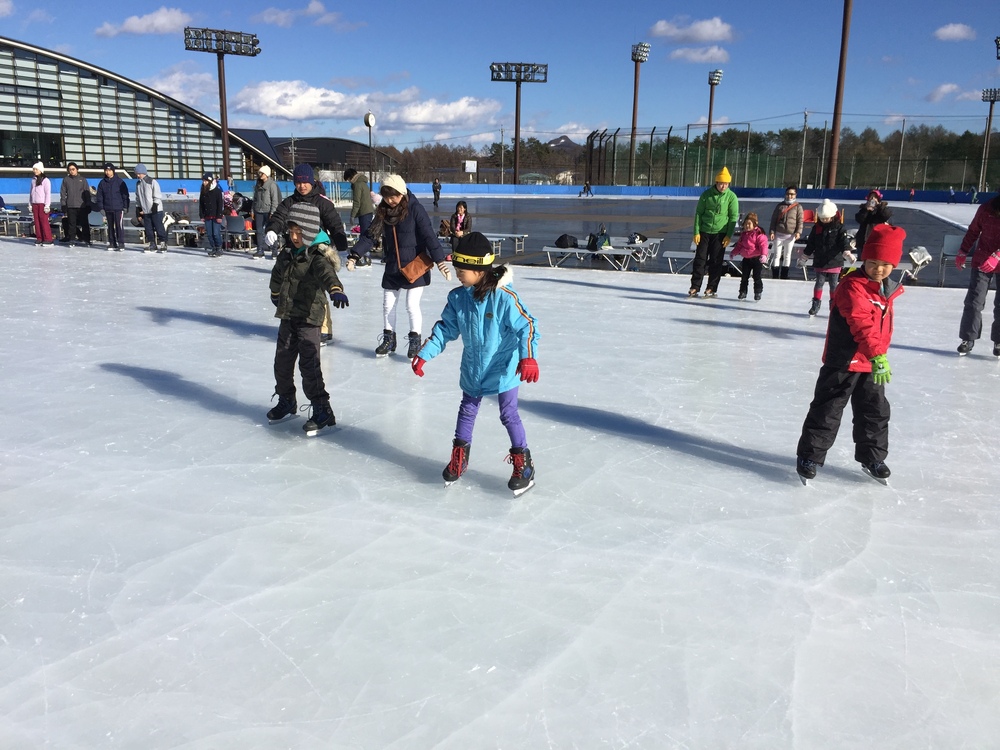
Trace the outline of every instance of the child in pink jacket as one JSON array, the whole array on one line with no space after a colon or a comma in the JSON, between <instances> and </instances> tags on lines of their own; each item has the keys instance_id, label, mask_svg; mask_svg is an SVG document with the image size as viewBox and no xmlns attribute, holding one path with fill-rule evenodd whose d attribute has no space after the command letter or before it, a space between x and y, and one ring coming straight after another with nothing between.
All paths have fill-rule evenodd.
<instances>
[{"instance_id":1,"label":"child in pink jacket","mask_svg":"<svg viewBox=\"0 0 1000 750\"><path fill-rule=\"evenodd\" d=\"M743 257L741 268L742 273L739 291L738 300L745 300L747 296L749 278L752 272L754 283L754 301L760 301L763 289L762 276L762 268L767 263L769 243L767 234L760 229L757 213L749 212L743 221L741 234L732 251L732 258Z\"/></svg>"}]
</instances>

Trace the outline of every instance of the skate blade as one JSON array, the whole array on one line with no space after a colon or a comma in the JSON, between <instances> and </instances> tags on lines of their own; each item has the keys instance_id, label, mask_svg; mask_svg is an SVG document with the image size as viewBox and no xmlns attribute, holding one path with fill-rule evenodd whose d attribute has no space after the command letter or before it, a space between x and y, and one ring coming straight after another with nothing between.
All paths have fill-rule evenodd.
<instances>
[{"instance_id":1,"label":"skate blade","mask_svg":"<svg viewBox=\"0 0 1000 750\"><path fill-rule=\"evenodd\" d=\"M298 417L298 415L294 413L290 413L279 419L273 420L269 419L268 422L271 425L278 424Z\"/></svg>"},{"instance_id":2,"label":"skate blade","mask_svg":"<svg viewBox=\"0 0 1000 750\"><path fill-rule=\"evenodd\" d=\"M522 495L529 490L534 486L534 482L532 479L527 486L523 488L517 490L513 490L513 496L516 498Z\"/></svg>"},{"instance_id":3,"label":"skate blade","mask_svg":"<svg viewBox=\"0 0 1000 750\"><path fill-rule=\"evenodd\" d=\"M888 486L888 480L885 478L881 478L874 475L870 472L866 466L862 466L862 469L865 474L877 482L884 486Z\"/></svg>"},{"instance_id":4,"label":"skate blade","mask_svg":"<svg viewBox=\"0 0 1000 750\"><path fill-rule=\"evenodd\" d=\"M800 481L803 485L804 486L809 486L809 483L811 480L807 478L797 474L797 476Z\"/></svg>"},{"instance_id":5,"label":"skate blade","mask_svg":"<svg viewBox=\"0 0 1000 750\"><path fill-rule=\"evenodd\" d=\"M308 437L314 437L334 427L334 425L328 425L312 430L304 430L305 435Z\"/></svg>"},{"instance_id":6,"label":"skate blade","mask_svg":"<svg viewBox=\"0 0 1000 750\"><path fill-rule=\"evenodd\" d=\"M447 488L451 486L457 482L459 480L455 480L449 481L445 481L444 483L444 487Z\"/></svg>"}]
</instances>

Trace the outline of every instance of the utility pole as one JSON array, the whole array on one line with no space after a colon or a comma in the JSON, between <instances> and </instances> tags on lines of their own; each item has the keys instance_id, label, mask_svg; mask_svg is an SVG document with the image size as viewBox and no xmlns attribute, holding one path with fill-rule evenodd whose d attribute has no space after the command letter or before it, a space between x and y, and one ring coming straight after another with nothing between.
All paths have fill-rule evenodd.
<instances>
[{"instance_id":1,"label":"utility pole","mask_svg":"<svg viewBox=\"0 0 1000 750\"><path fill-rule=\"evenodd\" d=\"M843 93L846 76L847 52L852 10L852 0L844 0L841 46L833 116L831 145L826 180L826 188L835 188L838 166Z\"/></svg>"},{"instance_id":2,"label":"utility pole","mask_svg":"<svg viewBox=\"0 0 1000 750\"><path fill-rule=\"evenodd\" d=\"M500 127L500 136L501 134L500 143L500 184L503 185L504 183L504 128L502 124Z\"/></svg>"},{"instance_id":3,"label":"utility pole","mask_svg":"<svg viewBox=\"0 0 1000 750\"><path fill-rule=\"evenodd\" d=\"M906 121L904 117L902 120L901 135L896 177L895 188L897 191L899 188L900 176L902 159L904 142L905 142L905 125Z\"/></svg>"},{"instance_id":4,"label":"utility pole","mask_svg":"<svg viewBox=\"0 0 1000 750\"><path fill-rule=\"evenodd\" d=\"M798 182L799 188L802 189L804 176L804 165L807 134L808 112L804 111L804 119L802 139L802 145L800 161L800 166Z\"/></svg>"}]
</instances>

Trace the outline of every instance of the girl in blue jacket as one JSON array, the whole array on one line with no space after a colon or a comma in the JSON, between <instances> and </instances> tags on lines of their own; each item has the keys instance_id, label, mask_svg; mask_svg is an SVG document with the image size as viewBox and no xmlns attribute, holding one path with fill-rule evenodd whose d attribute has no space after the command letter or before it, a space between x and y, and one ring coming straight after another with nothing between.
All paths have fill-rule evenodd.
<instances>
[{"instance_id":1,"label":"girl in blue jacket","mask_svg":"<svg viewBox=\"0 0 1000 750\"><path fill-rule=\"evenodd\" d=\"M474 425L483 396L498 394L501 421L508 431L512 446L507 461L513 465L513 472L507 486L518 496L534 485L534 468L518 409L518 381L537 382L539 374L535 351L539 337L536 322L511 285L512 273L508 266L494 267L493 245L480 232L471 232L460 239L452 255L452 261L462 286L450 292L440 320L436 322L429 337L412 360L412 370L422 378L424 363L442 352L448 343L461 336L463 343L460 378L463 395L459 410L451 460L442 473L447 486L455 481L467 470Z\"/></svg>"}]
</instances>

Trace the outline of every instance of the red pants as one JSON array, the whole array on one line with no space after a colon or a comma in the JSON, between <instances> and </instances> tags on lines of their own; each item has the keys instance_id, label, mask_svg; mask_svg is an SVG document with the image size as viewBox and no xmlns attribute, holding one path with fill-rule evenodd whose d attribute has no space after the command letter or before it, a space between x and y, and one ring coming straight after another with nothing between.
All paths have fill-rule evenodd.
<instances>
[{"instance_id":1,"label":"red pants","mask_svg":"<svg viewBox=\"0 0 1000 750\"><path fill-rule=\"evenodd\" d=\"M51 228L49 221L49 214L45 212L43 204L32 204L31 206L33 215L36 243L52 243L53 239Z\"/></svg>"}]
</instances>

